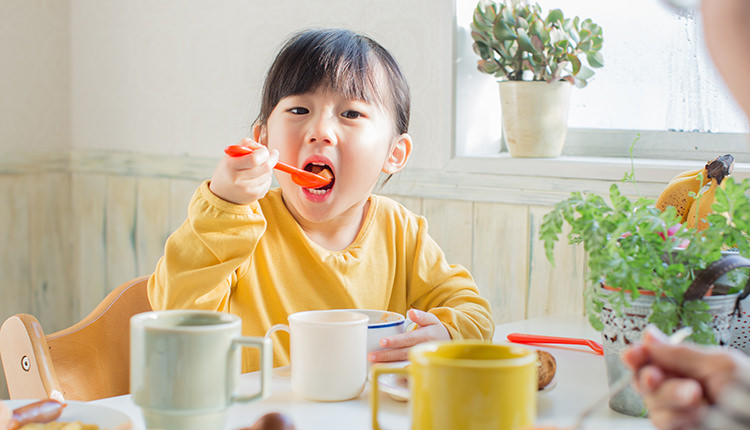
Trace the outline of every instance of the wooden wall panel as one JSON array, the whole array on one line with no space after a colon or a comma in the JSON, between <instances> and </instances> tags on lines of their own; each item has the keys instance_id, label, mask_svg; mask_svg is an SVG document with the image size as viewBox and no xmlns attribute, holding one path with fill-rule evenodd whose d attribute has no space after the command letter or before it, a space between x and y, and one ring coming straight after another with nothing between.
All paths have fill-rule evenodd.
<instances>
[{"instance_id":1,"label":"wooden wall panel","mask_svg":"<svg viewBox=\"0 0 750 430\"><path fill-rule=\"evenodd\" d=\"M166 239L170 233L170 180L165 178L139 178L137 188L136 226L135 232L137 259L137 273L143 276L154 272L158 259L162 256Z\"/></svg>"},{"instance_id":2,"label":"wooden wall panel","mask_svg":"<svg viewBox=\"0 0 750 430\"><path fill-rule=\"evenodd\" d=\"M30 235L30 207L33 203L30 176L24 175L10 174L12 175L0 175L0 194L4 202L0 205L0 224L9 227L0 229L0 322L15 314L23 312L28 313L32 311L32 299ZM9 398L4 373L0 373L0 400Z\"/></svg>"},{"instance_id":3,"label":"wooden wall panel","mask_svg":"<svg viewBox=\"0 0 750 430\"><path fill-rule=\"evenodd\" d=\"M29 205L33 204L32 193L30 189L30 177L25 175L0 175L0 194L4 202L0 205L0 225L9 226L0 230L0 317L3 321L8 317L20 312L31 312L32 308L31 266Z\"/></svg>"},{"instance_id":4,"label":"wooden wall panel","mask_svg":"<svg viewBox=\"0 0 750 430\"><path fill-rule=\"evenodd\" d=\"M31 314L35 315L45 329L51 332L64 328L76 319L74 311L77 300L67 289L70 284L70 272L67 259L71 250L69 222L70 212L70 197L69 174L62 172L30 174L31 190L29 198L33 205L28 213L30 233L30 272L32 300Z\"/></svg>"},{"instance_id":5,"label":"wooden wall panel","mask_svg":"<svg viewBox=\"0 0 750 430\"><path fill-rule=\"evenodd\" d=\"M71 227L71 234L73 246L72 262L71 266L73 271L69 291L79 301L74 305L76 320L81 319L95 308L108 291L106 271L107 265L106 240L105 232L107 184L109 176L104 174L86 174L73 173L71 187L72 192Z\"/></svg>"},{"instance_id":6,"label":"wooden wall panel","mask_svg":"<svg viewBox=\"0 0 750 430\"><path fill-rule=\"evenodd\" d=\"M475 207L473 251L473 274L482 295L490 301L495 323L519 320L525 317L529 277L528 212L526 207L506 204L476 202Z\"/></svg>"},{"instance_id":7,"label":"wooden wall panel","mask_svg":"<svg viewBox=\"0 0 750 430\"><path fill-rule=\"evenodd\" d=\"M563 231L563 240L556 245L554 253L554 268L546 258L543 244L538 238L539 227L543 217L552 207L532 206L529 209L530 237L529 241L531 258L530 277L526 318L557 314L583 314L583 294L585 283L585 257L582 246L571 246L564 241L568 231Z\"/></svg>"},{"instance_id":8,"label":"wooden wall panel","mask_svg":"<svg viewBox=\"0 0 750 430\"><path fill-rule=\"evenodd\" d=\"M109 292L124 282L137 276L137 258L135 246L135 231L137 200L137 178L130 176L111 176L108 180L106 191L105 225L106 243L106 287Z\"/></svg>"},{"instance_id":9,"label":"wooden wall panel","mask_svg":"<svg viewBox=\"0 0 750 430\"><path fill-rule=\"evenodd\" d=\"M451 264L459 264L472 271L471 241L473 236L473 203L465 201L430 199L423 199L422 204L422 209L428 222L429 233L440 246L446 255L447 261Z\"/></svg>"}]
</instances>

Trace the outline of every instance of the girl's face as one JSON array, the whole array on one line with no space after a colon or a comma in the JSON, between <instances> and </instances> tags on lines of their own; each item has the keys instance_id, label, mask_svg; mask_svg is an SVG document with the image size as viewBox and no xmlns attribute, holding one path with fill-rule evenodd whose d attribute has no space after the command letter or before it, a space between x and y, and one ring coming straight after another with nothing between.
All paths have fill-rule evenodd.
<instances>
[{"instance_id":1,"label":"girl's face","mask_svg":"<svg viewBox=\"0 0 750 430\"><path fill-rule=\"evenodd\" d=\"M408 135L396 135L393 117L387 110L378 104L348 99L325 88L320 88L312 92L289 96L280 100L271 113L265 127L260 128L260 142L279 151L279 160L316 173L321 170L328 170L333 179L330 184L320 189L307 189L294 184L288 174L276 174L287 207L303 228L315 224L355 219L359 222L367 201L381 172L394 173L403 168L411 149L411 142Z\"/></svg>"}]
</instances>

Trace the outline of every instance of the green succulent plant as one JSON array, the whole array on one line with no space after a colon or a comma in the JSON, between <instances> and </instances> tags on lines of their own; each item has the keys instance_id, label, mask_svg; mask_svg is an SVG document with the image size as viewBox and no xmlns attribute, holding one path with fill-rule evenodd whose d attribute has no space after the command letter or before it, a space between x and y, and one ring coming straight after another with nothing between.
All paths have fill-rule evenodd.
<instances>
[{"instance_id":1,"label":"green succulent plant","mask_svg":"<svg viewBox=\"0 0 750 430\"><path fill-rule=\"evenodd\" d=\"M509 80L548 81L566 80L580 87L586 87L588 79L594 75L592 68L603 67L604 62L601 50L603 42L602 28L590 19L565 18L561 9L552 9L544 19L540 5L520 2L507 3L483 0L478 3L470 26L474 52L479 56L478 69L482 72Z\"/></svg>"}]
</instances>

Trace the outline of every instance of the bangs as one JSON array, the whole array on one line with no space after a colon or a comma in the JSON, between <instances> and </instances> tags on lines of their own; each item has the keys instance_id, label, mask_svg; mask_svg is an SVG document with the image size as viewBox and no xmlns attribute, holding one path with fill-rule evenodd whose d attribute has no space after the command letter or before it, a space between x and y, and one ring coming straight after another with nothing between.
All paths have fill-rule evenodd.
<instances>
[{"instance_id":1,"label":"bangs","mask_svg":"<svg viewBox=\"0 0 750 430\"><path fill-rule=\"evenodd\" d=\"M381 63L373 53L373 47L370 40L350 31L334 30L298 33L286 43L271 67L264 88L264 105L260 117L261 121L267 119L271 111L280 100L286 97L311 92L321 88L335 92L349 99L384 105L386 101L379 90L379 77L383 76Z\"/></svg>"},{"instance_id":2,"label":"bangs","mask_svg":"<svg viewBox=\"0 0 750 430\"><path fill-rule=\"evenodd\" d=\"M279 101L286 97L313 92L319 89L329 90L351 100L356 100L378 105L393 114L395 126L399 133L405 133L408 127L410 99L408 85L393 57L380 45L368 37L343 29L327 29L323 30L307 30L296 34L283 46L268 72L264 86L260 113L257 121L264 125Z\"/></svg>"},{"instance_id":3,"label":"bangs","mask_svg":"<svg viewBox=\"0 0 750 430\"><path fill-rule=\"evenodd\" d=\"M342 95L348 99L383 104L384 100L377 89L377 76L382 76L382 73L373 73L380 68L367 47L360 44L352 44L347 42L346 44L329 43L313 44L303 50L301 55L291 58L285 73L280 76L282 81L276 87L278 91L278 101L288 96L301 94L321 89L329 90Z\"/></svg>"}]
</instances>

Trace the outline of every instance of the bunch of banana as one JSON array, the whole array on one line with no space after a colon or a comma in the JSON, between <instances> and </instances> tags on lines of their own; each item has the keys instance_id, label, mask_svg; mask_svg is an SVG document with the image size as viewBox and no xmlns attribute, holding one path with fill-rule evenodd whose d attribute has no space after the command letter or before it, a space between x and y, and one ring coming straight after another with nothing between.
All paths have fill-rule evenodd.
<instances>
[{"instance_id":1,"label":"bunch of banana","mask_svg":"<svg viewBox=\"0 0 750 430\"><path fill-rule=\"evenodd\" d=\"M724 178L730 175L734 164L734 157L730 154L725 154L708 163L702 168L683 172L671 179L656 201L656 207L662 211L669 206L675 207L682 222L689 228L704 229L707 225L705 220L714 202L716 189L720 186ZM708 189L700 194L701 189L708 184Z\"/></svg>"}]
</instances>

